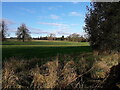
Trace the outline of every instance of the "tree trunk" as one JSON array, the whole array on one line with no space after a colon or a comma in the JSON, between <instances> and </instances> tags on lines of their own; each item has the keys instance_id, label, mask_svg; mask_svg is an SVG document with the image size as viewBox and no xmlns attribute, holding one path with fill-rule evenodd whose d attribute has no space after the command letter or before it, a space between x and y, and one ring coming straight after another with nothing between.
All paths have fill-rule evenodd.
<instances>
[{"instance_id":1,"label":"tree trunk","mask_svg":"<svg viewBox=\"0 0 120 90\"><path fill-rule=\"evenodd\" d=\"M25 41L24 34L23 37L22 36L23 39L23 43Z\"/></svg>"},{"instance_id":2,"label":"tree trunk","mask_svg":"<svg viewBox=\"0 0 120 90\"><path fill-rule=\"evenodd\" d=\"M23 41L24 43L24 39L23 37Z\"/></svg>"}]
</instances>

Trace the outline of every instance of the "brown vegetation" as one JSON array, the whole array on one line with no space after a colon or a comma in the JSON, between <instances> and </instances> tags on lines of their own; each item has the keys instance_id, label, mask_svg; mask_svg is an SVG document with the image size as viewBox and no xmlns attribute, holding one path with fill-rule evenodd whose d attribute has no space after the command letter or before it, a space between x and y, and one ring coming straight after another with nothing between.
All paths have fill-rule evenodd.
<instances>
[{"instance_id":1,"label":"brown vegetation","mask_svg":"<svg viewBox=\"0 0 120 90\"><path fill-rule=\"evenodd\" d=\"M110 68L113 66L118 64L118 61L120 58L118 54L113 54L104 56L103 55L99 56L94 56L94 58L90 59L90 57L84 57L85 55L78 56L78 59L80 60L74 61L72 58L72 56L64 56L61 58L65 59L61 61L59 57L56 57L56 60L50 61L45 64L41 65L39 63L39 59L25 60L19 60L15 58L11 58L3 63L3 77L2 84L3 89L10 88L37 88L35 89L44 88L83 88L81 89L88 88L96 88L101 87L102 83L105 81L109 74ZM72 59L67 61L68 57ZM91 60L94 59L93 61Z\"/></svg>"}]
</instances>

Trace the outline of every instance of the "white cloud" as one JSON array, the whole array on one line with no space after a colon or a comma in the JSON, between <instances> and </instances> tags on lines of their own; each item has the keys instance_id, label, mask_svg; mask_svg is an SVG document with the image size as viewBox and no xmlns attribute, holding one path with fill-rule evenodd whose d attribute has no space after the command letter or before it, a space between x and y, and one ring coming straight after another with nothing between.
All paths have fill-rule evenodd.
<instances>
[{"instance_id":1,"label":"white cloud","mask_svg":"<svg viewBox=\"0 0 120 90\"><path fill-rule=\"evenodd\" d=\"M79 26L79 24L71 24L71 26Z\"/></svg>"},{"instance_id":2,"label":"white cloud","mask_svg":"<svg viewBox=\"0 0 120 90\"><path fill-rule=\"evenodd\" d=\"M20 8L20 9L25 11L29 13L34 13L36 12L30 9L24 8Z\"/></svg>"},{"instance_id":3,"label":"white cloud","mask_svg":"<svg viewBox=\"0 0 120 90\"><path fill-rule=\"evenodd\" d=\"M72 33L70 33L68 28L58 28L54 30L49 30L49 31L36 28L33 28L29 27L29 29L32 35L33 34L47 34L54 33L56 35L70 35Z\"/></svg>"},{"instance_id":4,"label":"white cloud","mask_svg":"<svg viewBox=\"0 0 120 90\"><path fill-rule=\"evenodd\" d=\"M32 35L33 34L47 34L54 33L56 35L70 35L71 33L70 34L69 29L64 27L65 28L58 28L54 30L49 30L49 31L36 28L29 27L29 29Z\"/></svg>"},{"instance_id":5,"label":"white cloud","mask_svg":"<svg viewBox=\"0 0 120 90\"><path fill-rule=\"evenodd\" d=\"M4 18L2 19L0 19L0 22L4 21L7 25L14 24L15 24L15 22L11 20Z\"/></svg>"},{"instance_id":6,"label":"white cloud","mask_svg":"<svg viewBox=\"0 0 120 90\"><path fill-rule=\"evenodd\" d=\"M49 16L51 17L49 18L54 19L59 19L61 17L53 14Z\"/></svg>"},{"instance_id":7,"label":"white cloud","mask_svg":"<svg viewBox=\"0 0 120 90\"><path fill-rule=\"evenodd\" d=\"M9 33L14 32L18 31L17 30L17 28L9 28L8 31Z\"/></svg>"},{"instance_id":8,"label":"white cloud","mask_svg":"<svg viewBox=\"0 0 120 90\"><path fill-rule=\"evenodd\" d=\"M49 32L41 31L36 32L32 31L30 32L33 34L49 34Z\"/></svg>"},{"instance_id":9,"label":"white cloud","mask_svg":"<svg viewBox=\"0 0 120 90\"><path fill-rule=\"evenodd\" d=\"M47 10L59 10L57 9L64 7L62 6L52 6L47 8L49 9Z\"/></svg>"},{"instance_id":10,"label":"white cloud","mask_svg":"<svg viewBox=\"0 0 120 90\"><path fill-rule=\"evenodd\" d=\"M71 33L69 29L58 29L52 32L55 34L58 35L70 35Z\"/></svg>"},{"instance_id":11,"label":"white cloud","mask_svg":"<svg viewBox=\"0 0 120 90\"><path fill-rule=\"evenodd\" d=\"M74 12L70 12L69 15L72 16L82 16L82 14L78 12L72 11Z\"/></svg>"},{"instance_id":12,"label":"white cloud","mask_svg":"<svg viewBox=\"0 0 120 90\"><path fill-rule=\"evenodd\" d=\"M67 26L63 26L57 27L58 28L54 30L51 32L57 35L67 35L72 34L70 32L71 30L70 25L65 25Z\"/></svg>"},{"instance_id":13,"label":"white cloud","mask_svg":"<svg viewBox=\"0 0 120 90\"><path fill-rule=\"evenodd\" d=\"M53 29L53 30L49 30L49 32L45 32L46 34L49 34L49 33L54 33L54 34L59 36L59 35L69 35L73 33L73 30L71 29L71 26L79 26L79 24L62 24L62 23L48 23L48 22L39 22L39 24L43 24L44 25L56 26L56 29ZM43 31L45 31L43 30ZM43 33L44 33L44 32Z\"/></svg>"},{"instance_id":14,"label":"white cloud","mask_svg":"<svg viewBox=\"0 0 120 90\"><path fill-rule=\"evenodd\" d=\"M51 33L44 30L36 28L29 27L28 29L29 29L32 34L48 34Z\"/></svg>"},{"instance_id":15,"label":"white cloud","mask_svg":"<svg viewBox=\"0 0 120 90\"><path fill-rule=\"evenodd\" d=\"M51 10L54 8L50 7L47 9Z\"/></svg>"},{"instance_id":16,"label":"white cloud","mask_svg":"<svg viewBox=\"0 0 120 90\"><path fill-rule=\"evenodd\" d=\"M47 25L54 26L67 26L67 24L62 24L56 23L52 23L40 22L39 24Z\"/></svg>"},{"instance_id":17,"label":"white cloud","mask_svg":"<svg viewBox=\"0 0 120 90\"><path fill-rule=\"evenodd\" d=\"M60 15L65 16L65 14L63 13Z\"/></svg>"},{"instance_id":18,"label":"white cloud","mask_svg":"<svg viewBox=\"0 0 120 90\"><path fill-rule=\"evenodd\" d=\"M60 30L58 30L58 32L57 30L55 34L58 35L70 35L72 33Z\"/></svg>"},{"instance_id":19,"label":"white cloud","mask_svg":"<svg viewBox=\"0 0 120 90\"><path fill-rule=\"evenodd\" d=\"M57 28L53 30L48 30L52 32L48 32L50 33L53 33L57 35L67 35L71 34L70 31L71 31L70 27L71 26L67 24L55 23L51 23L43 22L39 22L39 24L48 25L52 26L56 26Z\"/></svg>"},{"instance_id":20,"label":"white cloud","mask_svg":"<svg viewBox=\"0 0 120 90\"><path fill-rule=\"evenodd\" d=\"M78 4L80 2L75 1L71 3L75 4Z\"/></svg>"},{"instance_id":21,"label":"white cloud","mask_svg":"<svg viewBox=\"0 0 120 90\"><path fill-rule=\"evenodd\" d=\"M50 7L47 9L52 10L54 9L54 7Z\"/></svg>"}]
</instances>

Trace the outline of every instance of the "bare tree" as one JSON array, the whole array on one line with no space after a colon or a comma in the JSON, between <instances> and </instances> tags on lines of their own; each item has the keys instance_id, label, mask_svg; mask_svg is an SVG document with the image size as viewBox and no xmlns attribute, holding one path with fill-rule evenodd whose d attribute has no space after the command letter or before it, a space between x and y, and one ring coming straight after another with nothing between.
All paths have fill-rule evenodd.
<instances>
[{"instance_id":1,"label":"bare tree","mask_svg":"<svg viewBox=\"0 0 120 90\"><path fill-rule=\"evenodd\" d=\"M55 40L55 34L51 33L48 35L48 40Z\"/></svg>"},{"instance_id":2,"label":"bare tree","mask_svg":"<svg viewBox=\"0 0 120 90\"><path fill-rule=\"evenodd\" d=\"M80 35L76 33L74 33L72 34L67 37L69 41L79 41L80 37Z\"/></svg>"},{"instance_id":3,"label":"bare tree","mask_svg":"<svg viewBox=\"0 0 120 90\"><path fill-rule=\"evenodd\" d=\"M4 41L6 40L7 30L8 30L7 25L3 19L2 22L0 24L0 38L3 42Z\"/></svg>"},{"instance_id":4,"label":"bare tree","mask_svg":"<svg viewBox=\"0 0 120 90\"><path fill-rule=\"evenodd\" d=\"M31 38L30 33L25 24L21 24L20 28L19 26L17 32L17 34L16 32L17 37L20 41L21 38L23 41L23 43L26 39L30 39Z\"/></svg>"}]
</instances>

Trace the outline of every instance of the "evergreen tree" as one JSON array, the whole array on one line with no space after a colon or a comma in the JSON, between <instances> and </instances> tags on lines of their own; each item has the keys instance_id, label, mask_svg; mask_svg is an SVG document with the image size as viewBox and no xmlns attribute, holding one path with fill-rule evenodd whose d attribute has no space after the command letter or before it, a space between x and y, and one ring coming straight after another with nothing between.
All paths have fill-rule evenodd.
<instances>
[{"instance_id":1,"label":"evergreen tree","mask_svg":"<svg viewBox=\"0 0 120 90\"><path fill-rule=\"evenodd\" d=\"M86 15L85 21L86 25L85 25L84 29L88 34L90 42L90 43L94 50L95 49L105 51L109 51L113 50L118 51L120 50L120 2L116 3L116 2L103 3L102 1L102 3L98 2L93 2L95 3L91 3L91 7L89 9L87 6L88 12Z\"/></svg>"}]
</instances>

